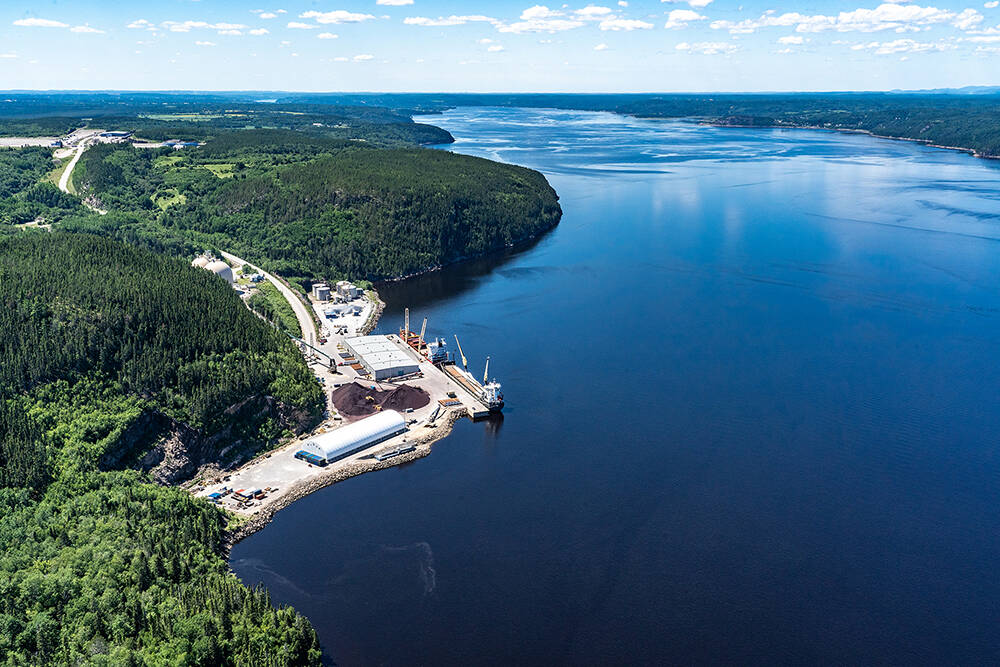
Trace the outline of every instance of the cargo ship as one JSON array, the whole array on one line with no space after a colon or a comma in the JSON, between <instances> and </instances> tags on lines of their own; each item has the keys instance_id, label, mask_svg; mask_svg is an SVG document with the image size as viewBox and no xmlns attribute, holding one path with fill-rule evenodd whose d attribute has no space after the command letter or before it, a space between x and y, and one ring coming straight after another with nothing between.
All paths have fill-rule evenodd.
<instances>
[{"instance_id":1,"label":"cargo ship","mask_svg":"<svg viewBox=\"0 0 1000 667\"><path fill-rule=\"evenodd\" d=\"M488 408L490 412L501 412L504 406L504 399L502 391L502 385L494 379L488 380L489 358L488 356L482 384L465 368L460 368L452 362L444 364L440 367L464 389ZM456 336L456 341L464 364L466 360Z\"/></svg>"}]
</instances>

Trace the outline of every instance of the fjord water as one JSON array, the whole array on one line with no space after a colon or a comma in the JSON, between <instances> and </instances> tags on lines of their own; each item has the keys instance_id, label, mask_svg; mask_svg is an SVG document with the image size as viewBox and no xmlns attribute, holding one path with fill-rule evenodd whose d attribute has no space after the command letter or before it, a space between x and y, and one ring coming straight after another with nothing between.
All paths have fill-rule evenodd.
<instances>
[{"instance_id":1,"label":"fjord water","mask_svg":"<svg viewBox=\"0 0 1000 667\"><path fill-rule=\"evenodd\" d=\"M611 663L996 663L1000 656L1000 271L1000 168L993 162L907 143L816 131L721 128L583 112L489 108L456 110L424 119L451 131L458 141L445 149L526 165L543 171L560 195L565 217L556 229L530 246L383 287L385 332L398 328L406 305L415 321L428 316L430 334L458 334L474 371L481 373L486 354L509 402L502 422L462 423L425 460L329 486L279 513L271 525L233 548L232 567L245 582L266 584L275 602L292 604L312 620L329 655L340 664Z\"/></svg>"}]
</instances>

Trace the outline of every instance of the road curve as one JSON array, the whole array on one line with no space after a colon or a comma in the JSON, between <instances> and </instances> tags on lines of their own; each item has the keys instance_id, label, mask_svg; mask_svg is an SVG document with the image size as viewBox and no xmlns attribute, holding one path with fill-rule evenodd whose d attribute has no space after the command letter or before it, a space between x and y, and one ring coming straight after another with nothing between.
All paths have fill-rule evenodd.
<instances>
[{"instance_id":1,"label":"road curve","mask_svg":"<svg viewBox=\"0 0 1000 667\"><path fill-rule=\"evenodd\" d=\"M60 177L58 186L61 191L68 193L68 186L72 172L76 165L85 148L85 144L82 144L76 148L73 156L70 162Z\"/></svg>"},{"instance_id":2,"label":"road curve","mask_svg":"<svg viewBox=\"0 0 1000 667\"><path fill-rule=\"evenodd\" d=\"M231 262L249 266L261 274L278 289L292 307L298 321L303 334L303 339L314 346L318 338L315 323L310 314L309 310L296 293L271 274L248 262L230 253L220 251L224 258ZM85 139L76 149L72 159L60 178L59 183L60 190L68 193L68 183L77 162L87 146Z\"/></svg>"},{"instance_id":3,"label":"road curve","mask_svg":"<svg viewBox=\"0 0 1000 667\"><path fill-rule=\"evenodd\" d=\"M220 254L229 262L248 266L260 273L270 282L274 285L290 304L296 316L303 334L302 339L315 346L317 338L315 323L307 307L295 292L273 275L237 256L220 250Z\"/></svg>"}]
</instances>

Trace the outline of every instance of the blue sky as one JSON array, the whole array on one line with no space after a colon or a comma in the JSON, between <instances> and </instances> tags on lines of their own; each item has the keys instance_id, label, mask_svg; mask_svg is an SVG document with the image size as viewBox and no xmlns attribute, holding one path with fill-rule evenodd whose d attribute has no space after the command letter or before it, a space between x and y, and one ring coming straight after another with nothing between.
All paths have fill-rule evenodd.
<instances>
[{"instance_id":1,"label":"blue sky","mask_svg":"<svg viewBox=\"0 0 1000 667\"><path fill-rule=\"evenodd\" d=\"M872 90L1000 84L1000 7L998 1L889 3L849 1L758 2L637 0L562 4L502 1L376 0L269 0L250 3L234 0L81 1L63 0L4 0L0 9L0 88L58 89L380 91L505 91L586 92L824 90Z\"/></svg>"}]
</instances>

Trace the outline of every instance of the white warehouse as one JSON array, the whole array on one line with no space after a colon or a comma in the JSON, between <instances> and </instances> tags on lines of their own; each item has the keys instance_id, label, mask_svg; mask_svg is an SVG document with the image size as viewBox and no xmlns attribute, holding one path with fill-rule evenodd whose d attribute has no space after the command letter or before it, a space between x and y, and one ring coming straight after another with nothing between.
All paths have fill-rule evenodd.
<instances>
[{"instance_id":1,"label":"white warehouse","mask_svg":"<svg viewBox=\"0 0 1000 667\"><path fill-rule=\"evenodd\" d=\"M348 350L368 372L374 380L378 380L409 375L419 371L419 363L386 336L382 335L370 335L344 339L344 344Z\"/></svg>"},{"instance_id":2,"label":"white warehouse","mask_svg":"<svg viewBox=\"0 0 1000 667\"><path fill-rule=\"evenodd\" d=\"M340 428L317 436L304 444L303 451L313 455L329 463L345 457L360 450L386 440L407 430L404 419L397 411L385 410Z\"/></svg>"}]
</instances>

